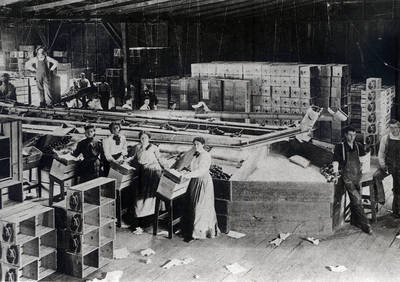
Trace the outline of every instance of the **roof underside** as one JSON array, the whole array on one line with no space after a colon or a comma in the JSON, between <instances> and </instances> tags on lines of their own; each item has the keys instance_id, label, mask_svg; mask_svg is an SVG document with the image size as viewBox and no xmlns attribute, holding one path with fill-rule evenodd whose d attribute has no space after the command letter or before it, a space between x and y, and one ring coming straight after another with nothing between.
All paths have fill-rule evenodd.
<instances>
[{"instance_id":1,"label":"roof underside","mask_svg":"<svg viewBox=\"0 0 400 282\"><path fill-rule=\"evenodd\" d=\"M205 21L229 17L230 18L244 18L273 15L278 15L289 10L294 10L303 11L306 9L318 7L321 8L337 7L344 8L358 6L365 10L378 4L382 4L389 9L394 9L398 7L400 0L150 0L146 1L134 0L1 0L0 7L0 15L12 17L48 19L79 19L100 18L129 19L136 21L167 19L185 19L189 18L199 21Z\"/></svg>"}]
</instances>

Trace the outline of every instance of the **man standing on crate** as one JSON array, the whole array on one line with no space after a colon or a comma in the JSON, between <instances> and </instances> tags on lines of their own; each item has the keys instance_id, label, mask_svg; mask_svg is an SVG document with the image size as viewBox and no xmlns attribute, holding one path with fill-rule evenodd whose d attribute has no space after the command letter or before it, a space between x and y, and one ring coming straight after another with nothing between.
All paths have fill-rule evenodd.
<instances>
[{"instance_id":1,"label":"man standing on crate","mask_svg":"<svg viewBox=\"0 0 400 282\"><path fill-rule=\"evenodd\" d=\"M14 85L9 82L10 78L9 74L4 72L0 78L1 85L0 83L0 97L1 99L12 100L16 101L16 89Z\"/></svg>"},{"instance_id":2,"label":"man standing on crate","mask_svg":"<svg viewBox=\"0 0 400 282\"><path fill-rule=\"evenodd\" d=\"M336 145L334 150L333 163L333 168L335 173L341 172L341 181L349 196L350 200L350 204L351 216L350 223L359 228L366 233L372 234L372 230L364 211L360 189L360 183L362 175L361 169L361 165L359 157L366 155L363 145L355 141L356 135L356 131L353 127L349 126L344 129L345 138L343 142Z\"/></svg>"},{"instance_id":3,"label":"man standing on crate","mask_svg":"<svg viewBox=\"0 0 400 282\"><path fill-rule=\"evenodd\" d=\"M391 174L393 179L393 199L392 206L393 216L400 219L400 122L396 120L392 119L389 123L389 134L383 136L380 142L379 151L378 155L379 163L380 168L374 173L374 177L376 189L377 199L379 203L384 204L385 202L385 196L382 181L384 178Z\"/></svg>"},{"instance_id":4,"label":"man standing on crate","mask_svg":"<svg viewBox=\"0 0 400 282\"><path fill-rule=\"evenodd\" d=\"M55 97L51 93L51 78L52 72L58 67L58 62L54 59L48 56L46 51L44 47L38 47L36 50L36 56L28 60L25 64L26 69L36 73L36 78L37 86L39 91L40 99L40 106L44 107L47 105L52 105L55 101L54 102Z\"/></svg>"}]
</instances>

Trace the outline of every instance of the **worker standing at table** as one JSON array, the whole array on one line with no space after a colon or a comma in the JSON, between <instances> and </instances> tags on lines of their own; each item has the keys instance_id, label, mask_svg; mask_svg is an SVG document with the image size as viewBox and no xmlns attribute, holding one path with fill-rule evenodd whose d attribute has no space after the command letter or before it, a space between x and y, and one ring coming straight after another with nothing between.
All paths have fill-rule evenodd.
<instances>
[{"instance_id":1,"label":"worker standing at table","mask_svg":"<svg viewBox=\"0 0 400 282\"><path fill-rule=\"evenodd\" d=\"M154 215L155 209L155 204L156 200L155 196L161 176L162 171L165 166L165 164L161 157L158 147L150 142L151 136L149 132L141 131L139 134L139 138L140 142L134 147L134 152L131 163L137 170L139 178L139 185L135 189L135 194L134 215L135 219L133 225L140 225L144 227L153 222L152 216Z\"/></svg>"},{"instance_id":2,"label":"worker standing at table","mask_svg":"<svg viewBox=\"0 0 400 282\"><path fill-rule=\"evenodd\" d=\"M104 154L106 161L104 164L104 173L106 177L109 172L111 163L123 164L128 155L127 148L127 142L125 136L120 133L121 129L120 123L112 122L109 126L109 128L111 135L103 140L103 146Z\"/></svg>"},{"instance_id":3,"label":"worker standing at table","mask_svg":"<svg viewBox=\"0 0 400 282\"><path fill-rule=\"evenodd\" d=\"M380 168L374 175L375 182L377 190L378 201L384 204L385 198L384 191L382 181L385 177L391 174L393 179L393 196L392 209L394 217L400 218L400 122L396 120L392 119L389 123L389 134L383 136L380 142L380 144L378 156Z\"/></svg>"},{"instance_id":4,"label":"worker standing at table","mask_svg":"<svg viewBox=\"0 0 400 282\"><path fill-rule=\"evenodd\" d=\"M359 157L366 155L366 153L362 145L355 141L356 135L356 131L353 127L349 126L344 129L344 135L345 137L343 142L336 145L334 151L333 162L333 166L335 173L341 172L341 179L350 199L351 218L350 223L359 228L366 233L371 234L372 230L364 211L362 202L360 181L362 176L361 167L361 163Z\"/></svg>"},{"instance_id":5,"label":"worker standing at table","mask_svg":"<svg viewBox=\"0 0 400 282\"><path fill-rule=\"evenodd\" d=\"M76 149L72 153L73 157L78 157L79 155L83 155L83 160L79 164L78 173L80 177L80 183L88 181L96 178L100 176L100 168L101 166L100 159L102 151L102 146L100 141L95 139L95 132L96 130L94 125L89 124L84 127L85 133L86 138L78 142Z\"/></svg>"},{"instance_id":6,"label":"worker standing at table","mask_svg":"<svg viewBox=\"0 0 400 282\"><path fill-rule=\"evenodd\" d=\"M58 67L58 62L54 59L48 56L44 47L38 47L36 50L36 56L28 60L25 64L25 68L31 71L36 72L36 77L37 87L39 92L40 98L40 106L44 107L47 105L52 105L55 99L51 93L51 78L52 72Z\"/></svg>"}]
</instances>

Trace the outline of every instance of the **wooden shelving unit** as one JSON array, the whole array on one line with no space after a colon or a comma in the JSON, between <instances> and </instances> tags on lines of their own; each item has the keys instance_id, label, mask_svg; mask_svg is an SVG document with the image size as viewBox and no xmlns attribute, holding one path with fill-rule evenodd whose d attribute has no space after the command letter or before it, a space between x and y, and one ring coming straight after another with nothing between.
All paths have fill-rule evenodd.
<instances>
[{"instance_id":1,"label":"wooden shelving unit","mask_svg":"<svg viewBox=\"0 0 400 282\"><path fill-rule=\"evenodd\" d=\"M55 226L54 209L30 202L20 204L6 208L0 211L1 245L1 281L38 280L43 279L56 271L57 259L57 252L56 248L57 238L57 233Z\"/></svg>"},{"instance_id":2,"label":"wooden shelving unit","mask_svg":"<svg viewBox=\"0 0 400 282\"><path fill-rule=\"evenodd\" d=\"M114 242L116 234L116 180L109 178L100 177L96 179L68 188L66 202L66 226L65 230L59 230L64 236L63 240L59 240L58 250L63 250L63 255L64 265L61 266L64 273L77 277L82 278L87 276L105 265L113 258ZM63 207L57 208L59 212L63 213Z\"/></svg>"}]
</instances>

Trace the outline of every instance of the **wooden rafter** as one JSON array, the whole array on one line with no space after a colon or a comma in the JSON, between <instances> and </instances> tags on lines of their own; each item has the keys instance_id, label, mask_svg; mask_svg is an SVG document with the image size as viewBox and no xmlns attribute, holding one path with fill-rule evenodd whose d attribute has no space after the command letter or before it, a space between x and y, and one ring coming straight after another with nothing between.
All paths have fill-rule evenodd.
<instances>
[{"instance_id":1,"label":"wooden rafter","mask_svg":"<svg viewBox=\"0 0 400 282\"><path fill-rule=\"evenodd\" d=\"M59 1L46 3L32 6L24 7L23 10L25 12L35 12L47 9L52 9L57 7L64 6L72 4L81 3L86 1L84 0L61 0Z\"/></svg>"},{"instance_id":2,"label":"wooden rafter","mask_svg":"<svg viewBox=\"0 0 400 282\"><path fill-rule=\"evenodd\" d=\"M19 3L26 1L27 0L3 0L0 2L0 6L4 6L11 5Z\"/></svg>"},{"instance_id":3,"label":"wooden rafter","mask_svg":"<svg viewBox=\"0 0 400 282\"><path fill-rule=\"evenodd\" d=\"M116 6L125 4L133 2L133 0L108 0L110 1L106 1L99 3L93 4L89 4L81 7L73 8L72 11L77 12L82 12L96 10L103 9ZM136 1L134 2L138 2L140 1Z\"/></svg>"},{"instance_id":4,"label":"wooden rafter","mask_svg":"<svg viewBox=\"0 0 400 282\"><path fill-rule=\"evenodd\" d=\"M173 1L174 0L150 0L148 1L143 1L136 3L121 6L113 8L107 9L106 12L108 14L119 13L124 12L129 10L129 11L133 12L159 5L160 4ZM96 11L94 11L89 14L93 15L97 15L99 13Z\"/></svg>"}]
</instances>

